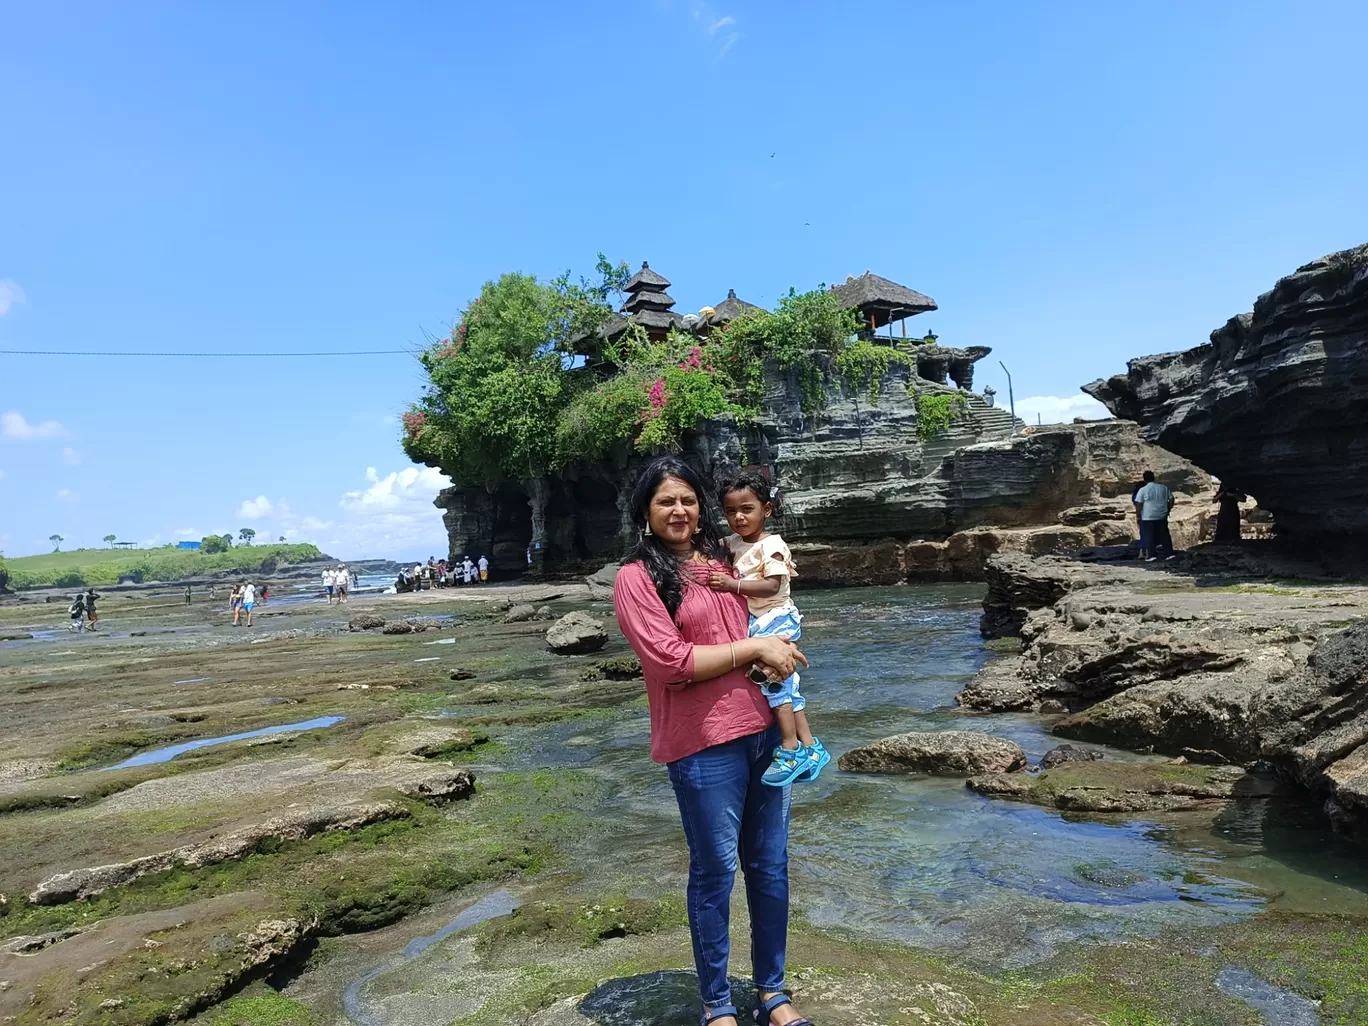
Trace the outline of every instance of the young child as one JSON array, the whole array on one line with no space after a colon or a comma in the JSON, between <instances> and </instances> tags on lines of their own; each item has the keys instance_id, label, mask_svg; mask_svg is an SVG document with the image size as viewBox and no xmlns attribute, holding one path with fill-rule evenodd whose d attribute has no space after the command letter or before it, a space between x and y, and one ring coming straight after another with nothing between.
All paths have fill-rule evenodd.
<instances>
[{"instance_id":1,"label":"young child","mask_svg":"<svg viewBox=\"0 0 1368 1026\"><path fill-rule=\"evenodd\" d=\"M735 535L729 539L739 579L720 573L710 575L709 586L715 590L734 592L746 598L750 616L749 633L751 637L780 635L796 641L801 635L801 618L790 597L790 580L796 573L788 547L779 536L765 531L766 520L776 515L776 503L767 480L756 474L742 474L723 485L722 496L725 515ZM795 781L814 781L831 757L810 730L805 712L806 700L799 690L800 676L796 672L784 681L771 681L754 669L751 676L761 686L781 728L781 745L774 751L772 764L763 776L764 784L783 787Z\"/></svg>"}]
</instances>

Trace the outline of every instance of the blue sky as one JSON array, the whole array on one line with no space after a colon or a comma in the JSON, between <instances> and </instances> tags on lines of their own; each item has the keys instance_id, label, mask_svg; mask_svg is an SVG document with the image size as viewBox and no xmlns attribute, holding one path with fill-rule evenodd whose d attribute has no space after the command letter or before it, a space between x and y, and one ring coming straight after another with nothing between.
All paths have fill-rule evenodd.
<instances>
[{"instance_id":1,"label":"blue sky","mask_svg":"<svg viewBox=\"0 0 1368 1026\"><path fill-rule=\"evenodd\" d=\"M1368 239L1368 132L1359 100L1368 6L1361 3L748 3L741 0L474 4L148 3L6 4L0 48L0 348L245 352L411 348L446 328L483 280L512 268L543 275L591 269L597 251L666 273L681 311L720 301L730 286L752 303L870 269L934 296L942 309L911 322L952 344L993 346L976 383L1007 391L996 358L1012 368L1020 411L1073 415L1079 384L1123 369L1126 358L1192 346L1300 263ZM45 550L54 531L76 546L105 536L159 542L252 526L262 535L314 540L339 556L442 553L436 472L412 467L399 450L397 416L422 385L408 356L313 360L123 360L0 356L0 549L12 556Z\"/></svg>"}]
</instances>

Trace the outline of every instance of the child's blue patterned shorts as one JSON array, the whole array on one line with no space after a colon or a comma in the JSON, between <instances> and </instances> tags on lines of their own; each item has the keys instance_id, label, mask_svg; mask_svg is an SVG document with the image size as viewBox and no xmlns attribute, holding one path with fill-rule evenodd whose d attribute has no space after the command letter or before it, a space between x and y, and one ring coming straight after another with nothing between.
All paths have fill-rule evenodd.
<instances>
[{"instance_id":1,"label":"child's blue patterned shorts","mask_svg":"<svg viewBox=\"0 0 1368 1026\"><path fill-rule=\"evenodd\" d=\"M796 609L790 608L772 611L759 617L751 616L749 622L749 636L754 637L784 635L795 641L801 637L801 617ZM796 672L785 680L768 682L759 686L765 694L769 706L773 708L790 703L793 711L798 712L805 708L806 702L799 689L800 675Z\"/></svg>"}]
</instances>

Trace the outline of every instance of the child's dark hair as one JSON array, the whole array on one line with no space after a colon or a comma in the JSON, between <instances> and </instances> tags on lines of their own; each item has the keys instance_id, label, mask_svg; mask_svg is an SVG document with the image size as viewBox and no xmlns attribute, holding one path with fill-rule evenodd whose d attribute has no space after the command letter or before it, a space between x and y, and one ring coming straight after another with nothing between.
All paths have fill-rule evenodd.
<instances>
[{"instance_id":1,"label":"child's dark hair","mask_svg":"<svg viewBox=\"0 0 1368 1026\"><path fill-rule=\"evenodd\" d=\"M720 496L724 499L729 492L751 490L762 504L769 503L772 508L772 517L778 517L782 515L777 491L765 476L755 472L742 472L723 482L719 490Z\"/></svg>"}]
</instances>

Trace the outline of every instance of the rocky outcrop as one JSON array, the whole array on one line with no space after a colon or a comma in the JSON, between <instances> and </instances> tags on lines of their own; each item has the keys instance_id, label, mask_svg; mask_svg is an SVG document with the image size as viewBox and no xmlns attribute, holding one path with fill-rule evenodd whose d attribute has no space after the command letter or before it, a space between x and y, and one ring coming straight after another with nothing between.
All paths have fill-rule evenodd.
<instances>
[{"instance_id":1,"label":"rocky outcrop","mask_svg":"<svg viewBox=\"0 0 1368 1026\"><path fill-rule=\"evenodd\" d=\"M985 733L958 731L904 733L853 749L840 757L839 766L842 771L872 773L923 773L932 775L963 776L990 773L1010 773L1024 768L1027 760L1023 751L1016 743Z\"/></svg>"},{"instance_id":2,"label":"rocky outcrop","mask_svg":"<svg viewBox=\"0 0 1368 1026\"><path fill-rule=\"evenodd\" d=\"M558 619L548 630L546 636L547 645L555 653L564 655L583 654L600 650L607 642L608 636L603 623L581 611L573 611Z\"/></svg>"},{"instance_id":3,"label":"rocky outcrop","mask_svg":"<svg viewBox=\"0 0 1368 1026\"><path fill-rule=\"evenodd\" d=\"M1306 264L1255 301L1253 312L1237 316L1211 334L1210 341L1191 350L1131 360L1126 373L1084 387L1117 415L1141 424L1145 438L1188 459L1258 499L1259 506L1271 512L1280 532L1298 536L1368 539L1368 417L1368 248L1368 244Z\"/></svg>"},{"instance_id":4,"label":"rocky outcrop","mask_svg":"<svg viewBox=\"0 0 1368 1026\"><path fill-rule=\"evenodd\" d=\"M983 710L1060 708L1070 713L1050 728L1059 736L1182 757L1192 763L1269 763L1284 775L1325 798L1332 822L1349 832L1364 830L1368 817L1368 587L1246 584L1132 567L1099 567L1054 558L994 560L986 610L1009 608L1020 623L1021 654L992 661L957 697L963 706Z\"/></svg>"},{"instance_id":5,"label":"rocky outcrop","mask_svg":"<svg viewBox=\"0 0 1368 1026\"><path fill-rule=\"evenodd\" d=\"M348 628L352 631L364 631L382 628L386 626L385 618L373 613L359 613L350 618L348 622Z\"/></svg>"},{"instance_id":6,"label":"rocky outcrop","mask_svg":"<svg viewBox=\"0 0 1368 1026\"><path fill-rule=\"evenodd\" d=\"M1079 762L1094 761L1104 758L1103 753L1093 750L1081 749L1067 743L1059 745L1044 754L1039 768L1047 770L1067 762Z\"/></svg>"},{"instance_id":7,"label":"rocky outcrop","mask_svg":"<svg viewBox=\"0 0 1368 1026\"><path fill-rule=\"evenodd\" d=\"M989 407L979 395L934 383L909 367L895 366L879 383L877 403L839 379L829 381L826 407L817 418L804 412L798 380L769 367L760 418L743 426L729 419L703 421L684 438L684 456L717 481L745 467L765 467L778 485L785 516L775 524L789 542L800 569L799 586L889 584L912 579L978 579L989 556L999 552L1060 553L1090 547L1127 544L1137 535L1128 497L1145 469L1151 469L1178 494L1204 494L1202 503L1185 506L1191 517L1173 519L1179 546L1197 541L1214 510L1207 498L1211 481L1191 464L1143 441L1135 425L1117 420L1026 429L1001 408ZM547 549L533 555L536 565L552 572L597 570L608 559L618 559L634 539L626 494L643 460L624 456L616 461L568 468L547 484ZM436 502L445 512L453 553L492 549L497 567L509 573L525 571L531 512L526 492L508 484L501 489L447 489ZM956 405L950 424L938 433L922 432L927 406L948 399ZM593 599L611 598L612 570L605 567L588 581Z\"/></svg>"}]
</instances>

